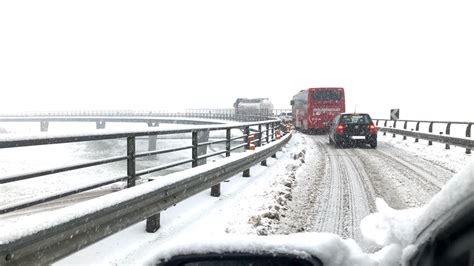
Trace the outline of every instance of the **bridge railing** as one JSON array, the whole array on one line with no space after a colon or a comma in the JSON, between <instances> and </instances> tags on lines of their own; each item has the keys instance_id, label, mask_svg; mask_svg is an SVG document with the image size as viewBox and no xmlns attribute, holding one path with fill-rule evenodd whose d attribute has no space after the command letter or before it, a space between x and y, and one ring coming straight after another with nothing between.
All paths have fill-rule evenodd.
<instances>
[{"instance_id":1,"label":"bridge railing","mask_svg":"<svg viewBox=\"0 0 474 266\"><path fill-rule=\"evenodd\" d=\"M155 111L141 110L143 111L129 110L109 110L75 111L51 111L29 112L23 112L7 114L8 113L0 114L0 118L15 118L26 117L30 118L37 117L102 117L166 117L179 118L179 117L192 118L215 119L238 121L245 122L260 121L264 121L272 118L272 114L259 113L243 114L235 113L234 109L188 109L183 112Z\"/></svg>"},{"instance_id":2,"label":"bridge railing","mask_svg":"<svg viewBox=\"0 0 474 266\"><path fill-rule=\"evenodd\" d=\"M264 122L244 123L238 123L231 125L196 126L187 128L162 130L154 130L105 133L101 131L89 134L45 135L40 135L33 137L0 136L0 149L44 145L119 139L126 142L127 153L122 155L46 169L0 177L0 185L44 176L50 176L54 174L119 162L127 161L127 172L121 176L113 177L94 183L51 194L47 196L25 200L0 206L0 214L6 213L40 204L112 184L121 181L127 181L127 187L135 186L137 177L146 175L178 166L191 164L191 167L195 167L204 162L208 158L220 155L230 156L231 152L248 147L251 143L260 146L270 143L275 139L275 132L279 126L279 120L269 120ZM166 154L189 149L189 158L178 161L174 161L141 170L136 170L136 159L162 154ZM185 145L164 149L156 149L156 140L157 136L178 134L191 133L191 145ZM136 138L149 136L155 143L154 148L144 152L136 152ZM225 149L207 154L207 147L215 144L225 144ZM221 132L221 135L225 135L224 139L209 140L209 132ZM213 188L212 194L219 195L219 186ZM233 129L239 129L240 135L230 134ZM251 136L256 139L250 142L248 140Z\"/></svg>"},{"instance_id":3,"label":"bridge railing","mask_svg":"<svg viewBox=\"0 0 474 266\"><path fill-rule=\"evenodd\" d=\"M114 233L145 219L147 232L155 232L160 226L160 212L189 197L211 187L211 196L219 196L220 192L218 188L220 183L240 172L248 175L250 167L260 162L265 166L267 157L273 156L289 141L291 134L280 136L277 128L279 124L278 119L254 123L242 123L224 126L193 127L188 129L170 130L155 130L134 132L102 133L83 135L70 135L50 137L22 138L12 137L0 140L0 148L7 148L86 141L127 138L127 155L90 163L103 163L107 160L127 160L127 175L114 180L126 180L129 188L118 192L87 201L70 208L57 210L57 216L45 216L38 220L28 220L16 225L17 234L8 234L5 229L0 232L0 264L10 265L49 264ZM161 166L142 171L135 171L135 159L139 157L168 152L172 152L172 149L136 154L134 142L137 137L191 132L193 145L179 148L192 150L190 159L179 163L192 163L193 168L198 165L200 160L223 153L227 156L218 163L181 171L135 187L136 176L160 170ZM198 136L200 132L218 131L222 130L226 132L226 140L198 142ZM226 144L225 150L200 156L198 152L199 147L221 142ZM232 156L229 154L240 147L248 148L252 145L260 147L253 151ZM29 176L20 176L8 179L2 177L2 181L13 181L32 177L41 173L36 173ZM231 129L241 129L243 136L231 137ZM230 142L242 138L243 144L232 147ZM64 172L68 168L87 167L83 165L64 167ZM256 126L257 132L252 134L249 129Z\"/></svg>"},{"instance_id":4,"label":"bridge railing","mask_svg":"<svg viewBox=\"0 0 474 266\"><path fill-rule=\"evenodd\" d=\"M466 148L466 153L470 154L473 147L474 140L471 139L471 130L473 122L442 121L412 120L400 120L378 119L374 119L376 122L376 126L386 135L387 132L392 133L394 138L397 134L402 135L404 140L408 137L406 136L415 138L415 142L419 142L419 139L428 140L428 144L431 145L433 141L443 143L445 143L445 148L450 150L450 145L460 146ZM452 125L465 126L465 137L455 136L450 136L452 132ZM433 133L435 126L441 126L444 130L438 133L439 135ZM428 127L427 132L420 132L421 125L427 125ZM415 127L413 128L408 128L409 123Z\"/></svg>"}]
</instances>

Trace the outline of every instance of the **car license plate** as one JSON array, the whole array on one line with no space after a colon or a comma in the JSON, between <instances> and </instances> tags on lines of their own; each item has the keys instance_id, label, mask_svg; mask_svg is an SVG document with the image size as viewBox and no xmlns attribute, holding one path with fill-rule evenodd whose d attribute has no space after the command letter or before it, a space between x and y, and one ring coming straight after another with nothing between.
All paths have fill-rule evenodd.
<instances>
[{"instance_id":1,"label":"car license plate","mask_svg":"<svg viewBox=\"0 0 474 266\"><path fill-rule=\"evenodd\" d=\"M365 139L365 136L352 136L352 139Z\"/></svg>"}]
</instances>

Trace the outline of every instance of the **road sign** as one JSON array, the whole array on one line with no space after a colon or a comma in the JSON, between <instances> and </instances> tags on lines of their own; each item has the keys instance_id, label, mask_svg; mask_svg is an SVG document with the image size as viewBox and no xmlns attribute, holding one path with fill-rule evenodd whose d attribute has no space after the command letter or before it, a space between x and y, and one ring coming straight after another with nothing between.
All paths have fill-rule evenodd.
<instances>
[{"instance_id":1,"label":"road sign","mask_svg":"<svg viewBox=\"0 0 474 266\"><path fill-rule=\"evenodd\" d=\"M399 118L400 109L391 109L390 119L393 120L398 120Z\"/></svg>"}]
</instances>

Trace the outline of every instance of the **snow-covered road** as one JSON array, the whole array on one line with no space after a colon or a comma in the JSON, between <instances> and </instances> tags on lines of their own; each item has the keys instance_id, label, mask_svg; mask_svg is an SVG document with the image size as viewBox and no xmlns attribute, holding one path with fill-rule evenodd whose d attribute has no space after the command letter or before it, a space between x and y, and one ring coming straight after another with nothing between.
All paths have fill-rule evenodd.
<instances>
[{"instance_id":1,"label":"snow-covered road","mask_svg":"<svg viewBox=\"0 0 474 266\"><path fill-rule=\"evenodd\" d=\"M155 234L145 233L143 222L131 227L83 250L59 262L59 264L79 263L92 257L97 259L97 263L139 263L149 257L162 245L170 241L184 241L197 238L202 239L229 234L256 234L260 235L287 234L297 232L326 232L335 233L345 238L353 238L367 251L372 251L376 248L363 240L359 225L362 218L375 211L375 198L381 197L391 206L398 209L424 205L456 171L448 162L441 163L414 149L400 149L398 143L394 143L387 137L380 137L379 146L376 150L370 148L336 149L328 143L326 136L313 136L296 133L291 141L282 152L278 154L278 160L268 159L269 167L256 166L251 169L252 178L235 177L223 184L221 198L209 197L209 191L203 192L169 209L162 213L162 228ZM459 165L470 157L461 153L460 158Z\"/></svg>"},{"instance_id":2,"label":"snow-covered road","mask_svg":"<svg viewBox=\"0 0 474 266\"><path fill-rule=\"evenodd\" d=\"M398 209L420 206L428 202L431 197L439 191L442 186L453 174L452 170L437 165L418 155L399 149L381 140L378 149L362 148L335 149L334 145L329 145L326 136L311 136L298 134L307 148L306 163L297 173L297 185L290 207L293 211L281 222L282 228L276 231L280 233L288 233L304 231L329 232L337 234L345 238L353 238L363 247L370 251L370 246L364 243L359 226L361 219L375 211L375 201L377 197L382 198L391 206Z\"/></svg>"}]
</instances>

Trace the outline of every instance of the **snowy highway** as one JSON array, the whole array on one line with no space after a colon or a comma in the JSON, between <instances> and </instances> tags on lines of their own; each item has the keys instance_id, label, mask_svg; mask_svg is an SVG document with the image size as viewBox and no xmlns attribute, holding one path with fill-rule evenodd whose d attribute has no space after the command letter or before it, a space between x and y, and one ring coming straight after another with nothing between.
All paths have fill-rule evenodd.
<instances>
[{"instance_id":1,"label":"snowy highway","mask_svg":"<svg viewBox=\"0 0 474 266\"><path fill-rule=\"evenodd\" d=\"M297 132L283 151L278 153L278 159L268 159L268 168L258 165L251 168L252 178L242 178L240 174L222 184L222 194L220 198L209 197L209 191L205 191L169 209L162 213L162 228L155 234L145 233L143 222L131 227L62 260L58 264L80 263L93 256L100 263L113 263L142 262L151 256L160 246L172 241L186 241L190 239L202 239L230 234L252 234L263 235L286 234L298 232L328 232L338 234L343 238L354 238L365 251L375 251L376 247L364 241L359 226L360 221L369 214L375 212L375 198L383 198L392 208L399 209L421 206L429 201L469 157L458 150L442 151L440 147L430 147L430 149L440 149L438 160L434 160L421 148L402 149L403 145L387 137L380 137L378 149L362 148L336 149L328 143L326 136L304 135ZM443 159L445 151L451 154L452 162ZM414 148L422 145L412 143Z\"/></svg>"},{"instance_id":2,"label":"snowy highway","mask_svg":"<svg viewBox=\"0 0 474 266\"><path fill-rule=\"evenodd\" d=\"M244 178L239 174L221 184L221 197L209 197L209 191L204 191L161 212L161 227L155 234L146 233L144 221L115 234L57 262L58 265L79 264L92 258L99 264L145 263L161 247L169 243L182 243L190 240L225 237L231 235L275 235L305 232L322 232L333 233L344 239L354 239L366 253L377 251L380 247L364 239L359 223L368 215L377 211L375 200L382 197L392 209L401 209L424 206L454 174L461 170L470 156L465 154L463 149L456 147L446 150L443 144L436 143L429 147L426 142L402 141L402 137L383 136L380 132L378 148L361 147L337 149L329 143L327 135L310 135L294 132L292 139L277 155L277 159L267 158L268 167L258 164L251 168L251 178ZM7 172L71 163L79 160L116 156L125 152L124 142L116 140L68 144L63 146L49 145L11 153L3 149L2 160L6 163L0 168ZM61 174L53 178L44 177L3 185L0 203L7 204L56 192L70 186L79 186L98 181L111 175L122 175L127 167L123 164L115 163L103 168L92 168L87 170ZM75 209L77 203L86 204L90 200L116 191L125 183L118 183L110 186L71 196L21 210L0 215L0 226L14 232L17 222L53 217L62 208ZM137 167L143 168L188 158L189 151L181 151L175 154L137 161ZM189 144L189 138L175 139L158 139L157 145L162 148ZM155 178L166 178L166 174L190 168L186 166L156 174ZM140 139L137 143L138 150L147 150L147 139ZM221 144L210 147L209 153L223 149ZM47 157L38 156L45 153L51 155Z\"/></svg>"}]
</instances>

